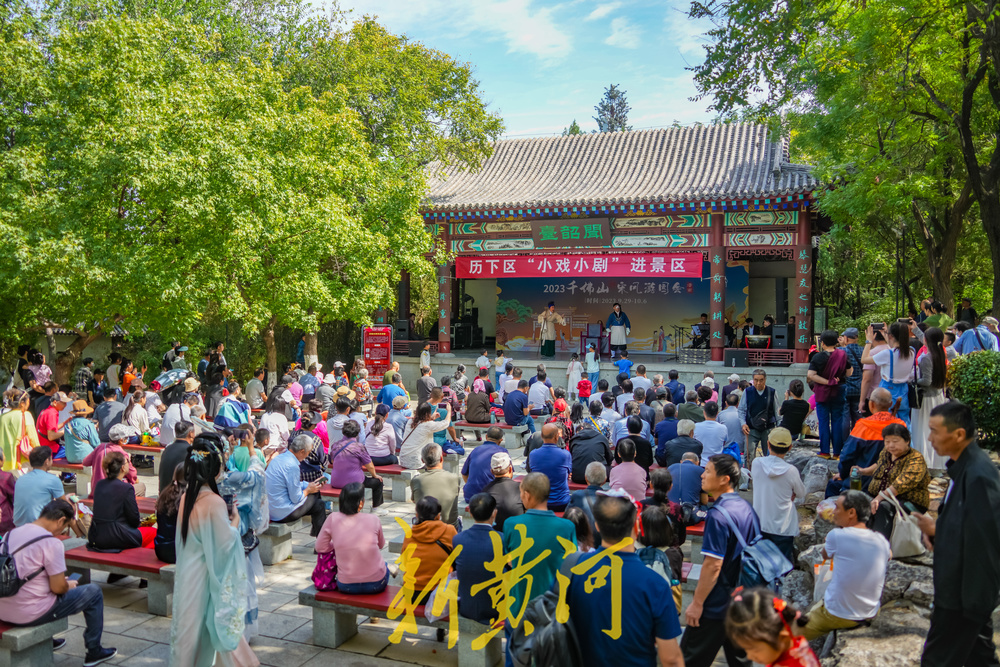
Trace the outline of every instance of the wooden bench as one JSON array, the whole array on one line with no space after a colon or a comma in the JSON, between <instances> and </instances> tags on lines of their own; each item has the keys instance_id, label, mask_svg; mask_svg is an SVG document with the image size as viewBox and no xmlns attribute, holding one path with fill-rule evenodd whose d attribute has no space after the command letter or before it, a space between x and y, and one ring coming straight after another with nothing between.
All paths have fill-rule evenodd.
<instances>
[{"instance_id":1,"label":"wooden bench","mask_svg":"<svg viewBox=\"0 0 1000 667\"><path fill-rule=\"evenodd\" d=\"M71 473L76 475L76 494L82 497L89 496L92 478L92 471L91 467L80 464L69 463L64 457L59 459L54 459L50 471L65 472Z\"/></svg>"},{"instance_id":2,"label":"wooden bench","mask_svg":"<svg viewBox=\"0 0 1000 667\"><path fill-rule=\"evenodd\" d=\"M153 475L158 476L160 464L162 458L162 454L165 449L163 446L150 446L126 444L122 446L124 450L132 454L147 456L153 457Z\"/></svg>"},{"instance_id":3,"label":"wooden bench","mask_svg":"<svg viewBox=\"0 0 1000 667\"><path fill-rule=\"evenodd\" d=\"M148 583L148 613L161 616L170 616L175 574L175 565L162 562L157 558L154 549L140 548L125 549L119 553L108 553L89 551L85 546L67 550L65 557L68 571L82 574L81 583L89 583L91 570L97 570L145 579Z\"/></svg>"},{"instance_id":4,"label":"wooden bench","mask_svg":"<svg viewBox=\"0 0 1000 667\"><path fill-rule=\"evenodd\" d=\"M266 530L257 534L260 541L259 550L262 563L270 566L292 558L292 532L303 526L311 526L311 519L307 516L297 521L288 523L281 523L271 522Z\"/></svg>"},{"instance_id":5,"label":"wooden bench","mask_svg":"<svg viewBox=\"0 0 1000 667\"><path fill-rule=\"evenodd\" d=\"M7 667L27 667L52 666L54 661L52 641L55 635L68 630L68 618L65 617L52 622L30 627L9 626L0 622L0 665Z\"/></svg>"},{"instance_id":6,"label":"wooden bench","mask_svg":"<svg viewBox=\"0 0 1000 667\"><path fill-rule=\"evenodd\" d=\"M156 514L156 509L157 499L148 497L136 497L136 500L140 515L145 516L150 516ZM80 503L93 509L94 500L91 498L81 498Z\"/></svg>"},{"instance_id":7,"label":"wooden bench","mask_svg":"<svg viewBox=\"0 0 1000 667\"><path fill-rule=\"evenodd\" d=\"M526 443L526 434L529 432L528 425L511 426L503 422L480 424L471 423L466 421L457 421L452 424L461 440L463 431L471 431L484 437L487 431L492 427L497 427L504 431L504 447L510 451L516 448L523 448Z\"/></svg>"},{"instance_id":8,"label":"wooden bench","mask_svg":"<svg viewBox=\"0 0 1000 667\"><path fill-rule=\"evenodd\" d=\"M317 591L313 586L299 592L299 604L313 608L313 640L316 645L329 648L337 648L358 633L358 615L373 618L386 618L393 599L400 590L398 586L388 586L383 592L372 595L351 595L336 591ZM486 626L459 617L458 667L492 667L503 660L502 647L503 633L499 633L492 638L484 649L472 651L472 641L488 630ZM447 617L435 622L428 621L424 615L424 606L420 605L413 611L417 625L447 629L450 625Z\"/></svg>"}]
</instances>

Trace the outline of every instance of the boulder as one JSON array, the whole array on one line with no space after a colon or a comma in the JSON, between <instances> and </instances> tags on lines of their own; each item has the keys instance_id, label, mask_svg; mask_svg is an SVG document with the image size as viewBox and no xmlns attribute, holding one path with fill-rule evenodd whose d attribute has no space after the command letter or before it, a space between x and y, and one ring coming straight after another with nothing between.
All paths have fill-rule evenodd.
<instances>
[{"instance_id":1,"label":"boulder","mask_svg":"<svg viewBox=\"0 0 1000 667\"><path fill-rule=\"evenodd\" d=\"M821 460L816 457L816 452L812 450L796 447L785 457L785 462L797 468L801 476L805 476L805 472L812 463Z\"/></svg>"},{"instance_id":2,"label":"boulder","mask_svg":"<svg viewBox=\"0 0 1000 667\"><path fill-rule=\"evenodd\" d=\"M794 539L795 547L798 552L802 552L816 544L816 532L814 526L814 516L807 513L800 513L799 530L799 535Z\"/></svg>"},{"instance_id":3,"label":"boulder","mask_svg":"<svg viewBox=\"0 0 1000 667\"><path fill-rule=\"evenodd\" d=\"M913 602L915 605L926 608L930 608L934 598L934 590L933 581L915 580L908 586L903 595L903 599Z\"/></svg>"},{"instance_id":4,"label":"boulder","mask_svg":"<svg viewBox=\"0 0 1000 667\"><path fill-rule=\"evenodd\" d=\"M817 515L814 521L813 527L815 538L815 543L819 545L824 545L828 534L837 527L835 524L822 518L821 516Z\"/></svg>"},{"instance_id":5,"label":"boulder","mask_svg":"<svg viewBox=\"0 0 1000 667\"><path fill-rule=\"evenodd\" d=\"M813 577L800 570L794 570L782 578L780 591L783 598L793 604L804 613L808 610L812 603L813 591Z\"/></svg>"},{"instance_id":6,"label":"boulder","mask_svg":"<svg viewBox=\"0 0 1000 667\"><path fill-rule=\"evenodd\" d=\"M814 462L810 463L803 478L803 482L807 495L815 493L825 494L826 487L832 475L826 462L817 458Z\"/></svg>"},{"instance_id":7,"label":"boulder","mask_svg":"<svg viewBox=\"0 0 1000 667\"><path fill-rule=\"evenodd\" d=\"M861 627L851 630L838 632L837 640L828 657L823 660L824 666L849 667L863 666L870 667L909 667L919 664L924 642L929 626L929 621L907 604L882 609L870 627Z\"/></svg>"},{"instance_id":8,"label":"boulder","mask_svg":"<svg viewBox=\"0 0 1000 667\"><path fill-rule=\"evenodd\" d=\"M920 582L929 586L931 599L933 595L933 573L932 568L926 566L906 564L892 559L888 565L881 600L883 605L895 600L903 598L908 588L914 583ZM919 596L922 585L914 590L914 595Z\"/></svg>"},{"instance_id":9,"label":"boulder","mask_svg":"<svg viewBox=\"0 0 1000 667\"><path fill-rule=\"evenodd\" d=\"M807 549L799 554L796 565L797 569L807 574L808 580L808 584L811 590L813 583L813 578L814 566L823 561L823 545L816 545Z\"/></svg>"}]
</instances>

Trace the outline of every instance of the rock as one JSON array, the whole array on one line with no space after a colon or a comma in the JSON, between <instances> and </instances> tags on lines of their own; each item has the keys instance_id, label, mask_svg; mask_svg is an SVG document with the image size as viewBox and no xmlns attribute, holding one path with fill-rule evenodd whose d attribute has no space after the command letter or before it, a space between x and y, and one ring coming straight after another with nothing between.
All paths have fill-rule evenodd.
<instances>
[{"instance_id":1,"label":"rock","mask_svg":"<svg viewBox=\"0 0 1000 667\"><path fill-rule=\"evenodd\" d=\"M823 666L852 667L860 666L871 667L909 667L919 664L923 646L929 626L928 620L907 604L882 609L870 627L863 627L838 633L837 641L828 657L823 660Z\"/></svg>"},{"instance_id":2,"label":"rock","mask_svg":"<svg viewBox=\"0 0 1000 667\"><path fill-rule=\"evenodd\" d=\"M815 493L825 494L826 487L832 475L825 461L818 459L810 464L803 478L803 482L807 495Z\"/></svg>"},{"instance_id":3,"label":"rock","mask_svg":"<svg viewBox=\"0 0 1000 667\"><path fill-rule=\"evenodd\" d=\"M903 598L910 601L919 606L929 608L933 602L934 596L934 591L933 582L918 580L910 583L903 595Z\"/></svg>"},{"instance_id":4,"label":"rock","mask_svg":"<svg viewBox=\"0 0 1000 667\"><path fill-rule=\"evenodd\" d=\"M815 535L816 544L824 545L828 534L837 527L835 524L822 518L821 516L817 515L814 521L813 527Z\"/></svg>"},{"instance_id":5,"label":"rock","mask_svg":"<svg viewBox=\"0 0 1000 667\"><path fill-rule=\"evenodd\" d=\"M781 580L781 594L783 598L793 604L804 613L808 610L812 603L813 591L813 577L800 570L793 570Z\"/></svg>"},{"instance_id":6,"label":"rock","mask_svg":"<svg viewBox=\"0 0 1000 667\"><path fill-rule=\"evenodd\" d=\"M807 469L811 463L818 461L815 451L807 449L801 449L797 447L785 457L785 462L797 468L801 476L804 476Z\"/></svg>"},{"instance_id":7,"label":"rock","mask_svg":"<svg viewBox=\"0 0 1000 667\"><path fill-rule=\"evenodd\" d=\"M815 545L804 551L799 554L796 565L797 569L807 574L810 590L813 584L813 578L814 566L823 561L823 545Z\"/></svg>"},{"instance_id":8,"label":"rock","mask_svg":"<svg viewBox=\"0 0 1000 667\"><path fill-rule=\"evenodd\" d=\"M816 544L816 534L813 517L809 516L800 516L799 530L799 534L795 539L795 548L800 552L804 551L812 546Z\"/></svg>"},{"instance_id":9,"label":"rock","mask_svg":"<svg viewBox=\"0 0 1000 667\"><path fill-rule=\"evenodd\" d=\"M913 583L919 582L928 584L933 592L933 572L931 567L916 565L909 565L892 559L888 566L881 599L883 606L891 601L903 598L904 594ZM919 588L913 592L917 596Z\"/></svg>"},{"instance_id":10,"label":"rock","mask_svg":"<svg viewBox=\"0 0 1000 667\"><path fill-rule=\"evenodd\" d=\"M815 509L820 502L824 499L825 493L823 492L813 492L808 494L803 501L802 506L811 509Z\"/></svg>"},{"instance_id":11,"label":"rock","mask_svg":"<svg viewBox=\"0 0 1000 667\"><path fill-rule=\"evenodd\" d=\"M910 557L897 559L903 563L913 565L921 565L929 567L933 567L933 552L926 551L921 555Z\"/></svg>"}]
</instances>

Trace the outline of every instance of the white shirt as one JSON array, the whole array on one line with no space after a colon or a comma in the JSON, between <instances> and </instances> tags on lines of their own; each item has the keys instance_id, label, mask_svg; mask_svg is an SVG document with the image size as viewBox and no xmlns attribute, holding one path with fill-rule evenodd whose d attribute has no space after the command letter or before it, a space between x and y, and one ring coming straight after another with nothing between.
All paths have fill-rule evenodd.
<instances>
[{"instance_id":1,"label":"white shirt","mask_svg":"<svg viewBox=\"0 0 1000 667\"><path fill-rule=\"evenodd\" d=\"M506 365L509 360L505 357L497 356L494 362L496 372L504 372Z\"/></svg>"},{"instance_id":2,"label":"white shirt","mask_svg":"<svg viewBox=\"0 0 1000 667\"><path fill-rule=\"evenodd\" d=\"M266 430L270 433L270 438L268 449L277 449L280 453L286 450L289 437L288 421L284 413L266 412L260 419L258 428Z\"/></svg>"},{"instance_id":3,"label":"white shirt","mask_svg":"<svg viewBox=\"0 0 1000 667\"><path fill-rule=\"evenodd\" d=\"M504 398L508 391L507 387L509 382L514 379L509 375L504 373L500 376L499 387L497 387L498 397L498 402L502 405ZM516 385L510 390L516 389Z\"/></svg>"},{"instance_id":4,"label":"white shirt","mask_svg":"<svg viewBox=\"0 0 1000 667\"><path fill-rule=\"evenodd\" d=\"M529 387L528 398L528 402L533 404L533 409L538 409L544 407L546 403L552 401L551 389L542 382L536 382Z\"/></svg>"},{"instance_id":5,"label":"white shirt","mask_svg":"<svg viewBox=\"0 0 1000 667\"><path fill-rule=\"evenodd\" d=\"M423 467L423 463L421 459L421 452L423 447L434 442L433 433L447 429L451 421L447 419L437 419L420 423L415 426L415 420L410 419L406 424L400 446L399 461L400 466L407 469L417 469Z\"/></svg>"},{"instance_id":6,"label":"white shirt","mask_svg":"<svg viewBox=\"0 0 1000 667\"><path fill-rule=\"evenodd\" d=\"M892 381L896 383L903 383L908 382L913 375L915 356L912 351L908 358L900 359L898 348L890 348L887 346L876 352L871 355L874 362L879 368L880 374L882 379ZM890 379L890 359L892 367L892 376Z\"/></svg>"},{"instance_id":7,"label":"white shirt","mask_svg":"<svg viewBox=\"0 0 1000 667\"><path fill-rule=\"evenodd\" d=\"M107 368L105 377L109 388L116 389L120 388L119 376L120 368L120 364L112 364Z\"/></svg>"},{"instance_id":8,"label":"white shirt","mask_svg":"<svg viewBox=\"0 0 1000 667\"><path fill-rule=\"evenodd\" d=\"M600 363L595 352L587 352L585 357L586 361L586 369L588 373L598 373L600 370ZM592 389L596 391L596 386Z\"/></svg>"},{"instance_id":9,"label":"white shirt","mask_svg":"<svg viewBox=\"0 0 1000 667\"><path fill-rule=\"evenodd\" d=\"M631 379L634 389L642 388L643 390L648 391L652 388L652 382L647 377L638 375Z\"/></svg>"},{"instance_id":10,"label":"white shirt","mask_svg":"<svg viewBox=\"0 0 1000 667\"><path fill-rule=\"evenodd\" d=\"M265 393L263 384L258 378L253 378L248 383L246 388L245 395L250 406L250 407L255 409L261 407L264 402L260 394Z\"/></svg>"},{"instance_id":11,"label":"white shirt","mask_svg":"<svg viewBox=\"0 0 1000 667\"><path fill-rule=\"evenodd\" d=\"M760 520L761 530L767 533L784 536L794 536L799 534L798 514L794 506L803 502L806 492L797 468L787 463L780 457L770 455L763 457L758 457L753 460L751 474L753 481L753 506Z\"/></svg>"},{"instance_id":12,"label":"white shirt","mask_svg":"<svg viewBox=\"0 0 1000 667\"><path fill-rule=\"evenodd\" d=\"M488 357L484 355L482 355L476 359L476 368L486 368L490 365L490 361Z\"/></svg>"},{"instance_id":13,"label":"white shirt","mask_svg":"<svg viewBox=\"0 0 1000 667\"><path fill-rule=\"evenodd\" d=\"M832 614L840 618L859 621L874 617L878 612L890 554L890 545L883 535L865 528L837 528L828 534L825 544L825 550L833 559L832 578L824 597L825 608Z\"/></svg>"},{"instance_id":14,"label":"white shirt","mask_svg":"<svg viewBox=\"0 0 1000 667\"><path fill-rule=\"evenodd\" d=\"M615 408L618 413L623 415L625 412L625 406L627 402L634 400L633 394L629 392L630 393L623 393L615 398Z\"/></svg>"},{"instance_id":15,"label":"white shirt","mask_svg":"<svg viewBox=\"0 0 1000 667\"><path fill-rule=\"evenodd\" d=\"M145 391L146 400L145 407L147 412L148 420L150 424L156 423L162 419L158 406L162 405L162 401L157 393L150 391Z\"/></svg>"},{"instance_id":16,"label":"white shirt","mask_svg":"<svg viewBox=\"0 0 1000 667\"><path fill-rule=\"evenodd\" d=\"M175 439L175 426L180 421L191 421L191 413L190 409L186 404L180 403L176 403L169 406L164 414L160 429L158 440L161 445L166 446L172 443Z\"/></svg>"},{"instance_id":17,"label":"white shirt","mask_svg":"<svg viewBox=\"0 0 1000 667\"><path fill-rule=\"evenodd\" d=\"M703 451L701 457L701 465L706 467L709 457L721 454L727 443L728 437L728 429L717 421L707 420L697 423L694 430L693 437L703 445Z\"/></svg>"}]
</instances>

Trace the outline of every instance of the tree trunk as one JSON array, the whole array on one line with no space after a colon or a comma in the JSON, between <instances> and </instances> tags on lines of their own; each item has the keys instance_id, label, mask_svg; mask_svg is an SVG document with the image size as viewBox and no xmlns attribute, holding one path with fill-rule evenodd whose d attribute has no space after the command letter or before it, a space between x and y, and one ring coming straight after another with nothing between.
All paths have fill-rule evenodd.
<instances>
[{"instance_id":1,"label":"tree trunk","mask_svg":"<svg viewBox=\"0 0 1000 667\"><path fill-rule=\"evenodd\" d=\"M305 367L308 369L311 364L317 363L318 359L318 335L316 332L306 333L304 353ZM333 372L331 368L329 372Z\"/></svg>"},{"instance_id":2,"label":"tree trunk","mask_svg":"<svg viewBox=\"0 0 1000 667\"><path fill-rule=\"evenodd\" d=\"M276 317L272 317L266 327L262 332L262 337L264 341L266 350L266 361L268 373L266 391L269 393L278 382L277 373L277 353L275 339Z\"/></svg>"},{"instance_id":3,"label":"tree trunk","mask_svg":"<svg viewBox=\"0 0 1000 667\"><path fill-rule=\"evenodd\" d=\"M1000 313L1000 202L993 199L987 207L982 200L980 204L980 208L983 225L989 242L993 268L993 289L991 314L995 317Z\"/></svg>"},{"instance_id":4,"label":"tree trunk","mask_svg":"<svg viewBox=\"0 0 1000 667\"><path fill-rule=\"evenodd\" d=\"M58 384L73 384L73 372L85 349L104 334L99 328L89 333L82 335L78 333L76 338L67 349L59 353L55 358L54 362L50 362L53 371L54 381Z\"/></svg>"},{"instance_id":5,"label":"tree trunk","mask_svg":"<svg viewBox=\"0 0 1000 667\"><path fill-rule=\"evenodd\" d=\"M48 350L46 356L46 360L48 364L55 364L57 357L57 346L53 328L47 325L44 330ZM56 380L58 384L60 382Z\"/></svg>"}]
</instances>

